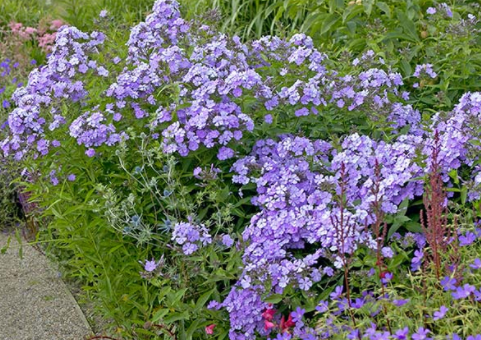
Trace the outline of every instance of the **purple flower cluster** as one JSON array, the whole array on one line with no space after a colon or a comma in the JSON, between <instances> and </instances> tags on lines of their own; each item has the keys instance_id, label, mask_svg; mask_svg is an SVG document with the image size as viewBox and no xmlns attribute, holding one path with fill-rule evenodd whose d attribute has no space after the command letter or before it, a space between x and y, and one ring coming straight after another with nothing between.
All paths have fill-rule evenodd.
<instances>
[{"instance_id":1,"label":"purple flower cluster","mask_svg":"<svg viewBox=\"0 0 481 340\"><path fill-rule=\"evenodd\" d=\"M66 118L62 116L61 103L65 100L75 103L84 99L87 95L83 81L77 80L78 76L84 74L90 70L96 71L99 76L106 76L109 72L103 67L99 65L88 55L98 53L97 46L101 45L105 38L103 33L93 32L89 35L73 27L64 26L57 34L55 45L48 59L47 64L31 72L26 86L18 89L13 96L16 107L10 114L8 120L11 135L0 144L5 155L14 154L16 159L21 159L29 150L33 150L36 155L45 155L48 151L50 146L56 144L46 137L46 130L52 131L66 123Z\"/></svg>"},{"instance_id":2,"label":"purple flower cluster","mask_svg":"<svg viewBox=\"0 0 481 340\"><path fill-rule=\"evenodd\" d=\"M212 243L212 239L210 234L206 227L202 225L196 225L189 222L182 222L174 225L173 229L172 238L176 243L182 246L182 250L185 255L189 255L195 252L202 246Z\"/></svg>"},{"instance_id":3,"label":"purple flower cluster","mask_svg":"<svg viewBox=\"0 0 481 340\"><path fill-rule=\"evenodd\" d=\"M127 140L128 136L123 132L119 134L115 132L116 130L113 124L105 124L106 118L102 112L96 111L93 112L86 112L73 121L69 126L70 136L76 139L79 145L83 145L88 148L87 152L91 153L90 148L100 146L104 144L111 145L118 143L122 138Z\"/></svg>"},{"instance_id":4,"label":"purple flower cluster","mask_svg":"<svg viewBox=\"0 0 481 340\"><path fill-rule=\"evenodd\" d=\"M285 136L279 143L272 140L258 141L251 155L237 161L231 169L236 173L232 181L243 184L256 182L258 195L253 198L253 203L260 207L261 211L253 217L243 234L243 238L248 244L243 257L245 267L239 283L240 287L247 289L267 281L271 283L271 293L281 293L289 284L308 291L314 283L321 279L321 272L317 264L321 257L334 259L334 266L342 267L341 253L352 253L360 243L375 249L376 244L365 227L375 222L372 204L378 200L384 213L395 213L403 200L422 194L422 182L411 180L421 175L423 170L413 161L416 155L411 145L400 142L390 144L374 141L367 137L355 134L345 138L340 150L334 150L329 143L322 141L311 141L305 138ZM293 255L293 251L304 248L308 244L316 244L318 249L302 258ZM344 193L347 209L342 211L335 197L341 193L341 183L345 183ZM231 313L231 320L242 316L234 309ZM340 226L334 222L342 219L346 222ZM344 233L338 228L345 228ZM341 233L344 237L341 243Z\"/></svg>"}]
</instances>

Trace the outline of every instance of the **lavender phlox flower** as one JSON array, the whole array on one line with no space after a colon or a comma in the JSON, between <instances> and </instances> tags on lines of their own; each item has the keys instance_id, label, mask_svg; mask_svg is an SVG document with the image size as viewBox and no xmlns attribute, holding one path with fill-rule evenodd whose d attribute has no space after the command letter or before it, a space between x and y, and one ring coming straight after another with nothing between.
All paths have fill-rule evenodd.
<instances>
[{"instance_id":1,"label":"lavender phlox flower","mask_svg":"<svg viewBox=\"0 0 481 340\"><path fill-rule=\"evenodd\" d=\"M436 8L432 7L429 7L426 11L427 14L434 15L436 12Z\"/></svg>"},{"instance_id":2,"label":"lavender phlox flower","mask_svg":"<svg viewBox=\"0 0 481 340\"><path fill-rule=\"evenodd\" d=\"M481 301L481 289L477 289L479 290L476 290L473 292L475 301Z\"/></svg>"},{"instance_id":3,"label":"lavender phlox flower","mask_svg":"<svg viewBox=\"0 0 481 340\"><path fill-rule=\"evenodd\" d=\"M381 277L381 282L385 285L391 281L393 277L393 274L389 272L386 273L385 272L382 278Z\"/></svg>"},{"instance_id":4,"label":"lavender phlox flower","mask_svg":"<svg viewBox=\"0 0 481 340\"><path fill-rule=\"evenodd\" d=\"M184 254L189 255L198 250L200 246L204 246L212 242L211 236L208 232L207 228L203 225L199 225L193 224L189 222L183 222L179 223L176 223L173 228L172 238L177 244L182 245L182 247Z\"/></svg>"},{"instance_id":5,"label":"lavender phlox flower","mask_svg":"<svg viewBox=\"0 0 481 340\"><path fill-rule=\"evenodd\" d=\"M234 241L230 235L226 234L224 235L223 235L221 240L223 245L229 248L230 247L234 244Z\"/></svg>"},{"instance_id":6,"label":"lavender phlox flower","mask_svg":"<svg viewBox=\"0 0 481 340\"><path fill-rule=\"evenodd\" d=\"M152 272L153 271L157 268L158 264L154 259L150 260L146 260L144 266L144 270L148 272ZM143 263L141 262L140 262L141 264Z\"/></svg>"},{"instance_id":7,"label":"lavender phlox flower","mask_svg":"<svg viewBox=\"0 0 481 340\"><path fill-rule=\"evenodd\" d=\"M359 309L363 307L365 303L365 300L360 298L356 298L355 300L351 302L352 309L353 308Z\"/></svg>"}]
</instances>

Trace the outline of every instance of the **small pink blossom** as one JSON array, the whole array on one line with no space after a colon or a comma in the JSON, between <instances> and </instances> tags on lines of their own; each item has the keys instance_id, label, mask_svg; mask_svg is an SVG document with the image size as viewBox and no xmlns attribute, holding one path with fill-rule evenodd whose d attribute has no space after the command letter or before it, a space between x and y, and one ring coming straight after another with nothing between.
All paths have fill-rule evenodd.
<instances>
[{"instance_id":1,"label":"small pink blossom","mask_svg":"<svg viewBox=\"0 0 481 340\"><path fill-rule=\"evenodd\" d=\"M206 334L211 335L212 335L214 331L214 327L216 326L215 324L211 324L211 325L205 327L205 330Z\"/></svg>"}]
</instances>

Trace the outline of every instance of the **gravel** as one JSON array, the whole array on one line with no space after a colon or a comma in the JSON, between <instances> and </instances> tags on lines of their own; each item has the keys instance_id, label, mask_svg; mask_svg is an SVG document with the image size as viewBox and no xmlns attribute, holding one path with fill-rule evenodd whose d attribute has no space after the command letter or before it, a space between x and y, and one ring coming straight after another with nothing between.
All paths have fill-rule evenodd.
<instances>
[{"instance_id":1,"label":"gravel","mask_svg":"<svg viewBox=\"0 0 481 340\"><path fill-rule=\"evenodd\" d=\"M90 326L74 298L48 259L33 247L23 244L23 260L19 255L19 244L12 236L10 246L4 255L0 253L0 339L5 340L81 340L92 334ZM0 249L7 244L8 235L0 232Z\"/></svg>"}]
</instances>

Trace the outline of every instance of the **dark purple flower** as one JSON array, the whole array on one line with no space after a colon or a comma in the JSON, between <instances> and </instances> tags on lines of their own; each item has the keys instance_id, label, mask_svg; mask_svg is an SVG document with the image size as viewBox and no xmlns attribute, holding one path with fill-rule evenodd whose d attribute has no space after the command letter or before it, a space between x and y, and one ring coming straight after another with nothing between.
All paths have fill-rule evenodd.
<instances>
[{"instance_id":1,"label":"dark purple flower","mask_svg":"<svg viewBox=\"0 0 481 340\"><path fill-rule=\"evenodd\" d=\"M466 246L470 245L474 242L476 241L476 234L470 231L469 231L464 235L459 236L459 245L462 246Z\"/></svg>"},{"instance_id":2,"label":"dark purple flower","mask_svg":"<svg viewBox=\"0 0 481 340\"><path fill-rule=\"evenodd\" d=\"M319 302L318 306L316 306L316 311L318 311L319 313L323 313L327 311L328 311L328 304L325 300Z\"/></svg>"},{"instance_id":3,"label":"dark purple flower","mask_svg":"<svg viewBox=\"0 0 481 340\"><path fill-rule=\"evenodd\" d=\"M394 335L393 336L395 339L400 340L406 340L408 338L409 332L409 328L407 327L402 328L404 329L398 329Z\"/></svg>"},{"instance_id":4,"label":"dark purple flower","mask_svg":"<svg viewBox=\"0 0 481 340\"><path fill-rule=\"evenodd\" d=\"M462 299L469 297L476 289L474 286L468 284L464 284L464 286L457 287L456 291L452 292L452 295L455 300Z\"/></svg>"},{"instance_id":5,"label":"dark purple flower","mask_svg":"<svg viewBox=\"0 0 481 340\"><path fill-rule=\"evenodd\" d=\"M304 313L305 315L306 310L301 308L302 307L297 307L295 311L291 312L292 320L297 323L298 322L302 320Z\"/></svg>"},{"instance_id":6,"label":"dark purple flower","mask_svg":"<svg viewBox=\"0 0 481 340\"><path fill-rule=\"evenodd\" d=\"M421 327L419 328L418 328L417 332L412 334L412 336L411 336L413 340L425 340L430 339L426 337L430 332L430 330L428 329L423 328L425 327Z\"/></svg>"},{"instance_id":7,"label":"dark purple flower","mask_svg":"<svg viewBox=\"0 0 481 340\"><path fill-rule=\"evenodd\" d=\"M456 283L457 283L455 278L451 278L446 276L440 282L444 290L444 291L455 290L456 288Z\"/></svg>"},{"instance_id":8,"label":"dark purple flower","mask_svg":"<svg viewBox=\"0 0 481 340\"><path fill-rule=\"evenodd\" d=\"M444 317L449 309L443 305L442 305L439 310L439 311L434 312L433 316L433 320L437 321L438 320L444 318Z\"/></svg>"},{"instance_id":9,"label":"dark purple flower","mask_svg":"<svg viewBox=\"0 0 481 340\"><path fill-rule=\"evenodd\" d=\"M404 305L410 301L409 299L395 299L397 300L393 300L393 304L398 307L400 307Z\"/></svg>"},{"instance_id":10,"label":"dark purple flower","mask_svg":"<svg viewBox=\"0 0 481 340\"><path fill-rule=\"evenodd\" d=\"M470 264L470 267L474 269L480 269L481 267L481 260L478 258L476 258L473 263L474 264Z\"/></svg>"},{"instance_id":11,"label":"dark purple flower","mask_svg":"<svg viewBox=\"0 0 481 340\"><path fill-rule=\"evenodd\" d=\"M481 340L481 334L477 334L475 335L471 335L466 338L466 340Z\"/></svg>"},{"instance_id":12,"label":"dark purple flower","mask_svg":"<svg viewBox=\"0 0 481 340\"><path fill-rule=\"evenodd\" d=\"M332 300L336 300L339 299L342 294L343 290L343 286L336 286L334 290L330 295L330 296Z\"/></svg>"}]
</instances>

